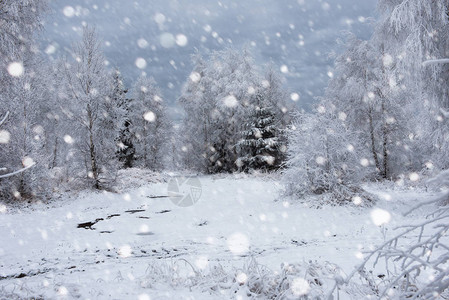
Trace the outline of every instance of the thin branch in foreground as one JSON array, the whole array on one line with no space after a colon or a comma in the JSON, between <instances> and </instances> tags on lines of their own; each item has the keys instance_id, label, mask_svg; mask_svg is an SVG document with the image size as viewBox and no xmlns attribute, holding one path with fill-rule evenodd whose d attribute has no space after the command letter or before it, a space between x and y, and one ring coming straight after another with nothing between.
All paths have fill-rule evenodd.
<instances>
[{"instance_id":1,"label":"thin branch in foreground","mask_svg":"<svg viewBox=\"0 0 449 300\"><path fill-rule=\"evenodd\" d=\"M425 67L430 65L441 64L448 64L449 62L449 58L444 58L446 59L442 59L428 60L423 62L422 65Z\"/></svg>"},{"instance_id":2,"label":"thin branch in foreground","mask_svg":"<svg viewBox=\"0 0 449 300\"><path fill-rule=\"evenodd\" d=\"M1 175L0 174L0 179L14 176L15 175L19 174L27 170L28 169L29 169L35 165L35 163L31 164L30 165L16 171L9 173Z\"/></svg>"}]
</instances>

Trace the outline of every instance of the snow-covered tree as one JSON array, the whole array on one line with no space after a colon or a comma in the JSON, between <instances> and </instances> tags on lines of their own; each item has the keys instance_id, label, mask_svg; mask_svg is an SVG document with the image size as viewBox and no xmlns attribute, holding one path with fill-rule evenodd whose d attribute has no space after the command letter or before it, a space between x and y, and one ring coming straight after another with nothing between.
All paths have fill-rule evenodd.
<instances>
[{"instance_id":1,"label":"snow-covered tree","mask_svg":"<svg viewBox=\"0 0 449 300\"><path fill-rule=\"evenodd\" d=\"M4 151L7 154L11 169L15 169L26 161L32 161L37 163L36 167L28 172L23 173L13 179L18 179L18 182L13 183L14 193L23 197L38 196L45 196L47 173L49 161L45 146L46 140L46 119L41 115L45 102L46 74L37 71L41 61L36 59L30 60L25 63L28 71L21 76L13 80L10 89L10 101L7 106L10 113L8 131L13 137L8 144L8 151Z\"/></svg>"},{"instance_id":2,"label":"snow-covered tree","mask_svg":"<svg viewBox=\"0 0 449 300\"><path fill-rule=\"evenodd\" d=\"M447 53L447 27L449 23L448 13L448 3L444 0L427 1L413 0L379 0L378 5L378 9L381 14L380 19L376 25L373 41L378 44L383 46L384 50L384 59L388 60L395 65L395 70L402 78L408 89L417 88L422 92L426 90L430 92L429 88L433 89L435 85L430 82L442 80L440 74L443 70L443 66L437 65L430 69L423 68L422 62L429 59L445 58Z\"/></svg>"},{"instance_id":3,"label":"snow-covered tree","mask_svg":"<svg viewBox=\"0 0 449 300\"><path fill-rule=\"evenodd\" d=\"M64 137L63 132L70 132L70 124L64 121L64 115L60 108L61 100L65 102L67 98L64 70L65 66L65 62L63 59L59 59L53 62L50 62L42 67L47 75L47 78L44 93L45 100L42 104L42 108L40 112L45 120L44 124L45 132L45 142L46 152L49 157L49 168L63 167L67 167L66 159L66 155L71 146L64 142Z\"/></svg>"},{"instance_id":4,"label":"snow-covered tree","mask_svg":"<svg viewBox=\"0 0 449 300\"><path fill-rule=\"evenodd\" d=\"M447 118L444 113L449 107L449 90L446 83L449 78L449 66L440 64L423 65L424 60L446 58L449 50L447 32L449 28L448 3L444 0L429 1L411 0L380 0L378 6L381 16L376 26L372 41L382 49L383 60L391 66L391 77L402 91L402 98L409 98L405 106L410 119L409 133L415 141L413 150L421 159L421 165L431 161L440 168L449 168L449 160L446 155L447 143Z\"/></svg>"},{"instance_id":5,"label":"snow-covered tree","mask_svg":"<svg viewBox=\"0 0 449 300\"><path fill-rule=\"evenodd\" d=\"M200 171L206 172L209 164L206 152L209 142L211 120L214 103L210 90L205 88L210 86L209 80L205 77L206 73L206 66L207 62L199 54L193 55L194 68L187 81L183 89L182 95L179 100L179 102L185 112L185 116L179 129L180 147L182 160L187 168ZM211 100L205 101L206 97Z\"/></svg>"},{"instance_id":6,"label":"snow-covered tree","mask_svg":"<svg viewBox=\"0 0 449 300\"><path fill-rule=\"evenodd\" d=\"M136 150L135 154L135 158L137 165L154 170L159 170L163 168L164 157L166 153L166 148L167 144L170 124L166 115L165 107L163 99L154 79L144 76L140 76L135 84L133 88L132 97L129 107L130 131L132 135L132 142Z\"/></svg>"},{"instance_id":7,"label":"snow-covered tree","mask_svg":"<svg viewBox=\"0 0 449 300\"><path fill-rule=\"evenodd\" d=\"M274 115L276 121L280 127L280 129L284 129L290 124L292 112L295 110L292 104L288 100L288 98L284 84L285 79L275 70L274 65L271 63L267 65L261 84L262 99L266 106L272 107ZM261 105L257 99L253 105L259 106Z\"/></svg>"},{"instance_id":8,"label":"snow-covered tree","mask_svg":"<svg viewBox=\"0 0 449 300\"><path fill-rule=\"evenodd\" d=\"M246 171L253 169L270 170L278 168L283 161L286 150L286 146L283 137L283 130L276 120L273 107L260 107L255 105L248 108L252 110L248 117L247 123L243 125L244 130L241 132L242 138L237 144L237 151L239 156L236 163L239 169ZM262 96L257 94L259 104L263 104Z\"/></svg>"},{"instance_id":9,"label":"snow-covered tree","mask_svg":"<svg viewBox=\"0 0 449 300\"><path fill-rule=\"evenodd\" d=\"M287 140L285 134L285 130L291 119L292 108L287 102L287 96L283 85L283 81L279 74L275 72L272 64L270 64L265 72L264 77L259 85L254 97L251 97L250 103L246 109L242 127L241 138L237 145L238 154L239 158L236 162L240 169L246 170L253 169L277 169L282 165L286 157L286 146Z\"/></svg>"},{"instance_id":10,"label":"snow-covered tree","mask_svg":"<svg viewBox=\"0 0 449 300\"><path fill-rule=\"evenodd\" d=\"M35 50L33 43L33 34L41 27L44 14L48 9L48 0L25 0L21 1L11 0L2 0L0 3L0 30L0 68L4 70L8 66L12 63L21 63L24 55Z\"/></svg>"},{"instance_id":11,"label":"snow-covered tree","mask_svg":"<svg viewBox=\"0 0 449 300\"><path fill-rule=\"evenodd\" d=\"M251 56L245 50L241 53L231 49L222 51L212 53L203 78L205 91L204 102L212 102L212 110L207 112L209 120L207 148L205 152L208 166L207 171L212 173L221 172L228 172L236 170L237 152L235 146L240 138L239 133L242 128L245 110L250 104L255 95L255 91L260 80L254 66L254 62Z\"/></svg>"},{"instance_id":12,"label":"snow-covered tree","mask_svg":"<svg viewBox=\"0 0 449 300\"><path fill-rule=\"evenodd\" d=\"M5 0L0 2L0 86L0 101L2 105L2 115L9 111L8 117L3 124L2 132L7 139L3 139L0 154L0 164L5 172L13 172L36 162L37 166L26 172L20 173L12 177L4 176L1 182L1 193L4 198L10 198L13 194L16 198L34 196L38 194L43 195L46 189L45 178L45 173L47 166L46 157L43 150L45 131L42 117L40 113L44 98L46 75L42 70L38 56L33 36L41 26L42 17L47 8L47 1L41 0L17 1Z\"/></svg>"},{"instance_id":13,"label":"snow-covered tree","mask_svg":"<svg viewBox=\"0 0 449 300\"><path fill-rule=\"evenodd\" d=\"M255 111L257 93L264 96L264 108L272 107L276 122L282 119L280 116L286 113L284 105L285 97L282 97L278 86L279 80L272 74L270 82L262 77L255 66L254 61L246 49L240 52L232 49L221 51L212 52L207 60L198 55L194 59L195 67L189 77L179 101L186 113L182 128L185 132L182 148L187 166L203 172L213 173L218 172L231 172L237 170L239 154L236 146L242 138L241 134L250 117ZM263 106L259 102L259 107Z\"/></svg>"},{"instance_id":14,"label":"snow-covered tree","mask_svg":"<svg viewBox=\"0 0 449 300\"><path fill-rule=\"evenodd\" d=\"M330 197L320 200L323 201L315 205L319 205L323 202L330 202L336 204L350 203L352 201L357 205L363 204L367 205L374 199L360 188L360 184L368 172L369 161L361 155L361 144L358 138L334 112L332 105L324 103L318 106L316 114L300 114L294 122L289 134L287 169L284 176L284 181L286 185L286 195L302 198L306 196L323 194Z\"/></svg>"},{"instance_id":15,"label":"snow-covered tree","mask_svg":"<svg viewBox=\"0 0 449 300\"><path fill-rule=\"evenodd\" d=\"M394 79L390 77L391 71L391 65L383 60L381 50L369 41L361 41L352 36L348 36L346 51L336 59L336 76L330 82L324 97L335 106L340 118L346 120L350 130L358 134L364 145L363 152L374 167L377 177L386 179L402 173L413 165L411 148L409 144L413 142L409 137L408 121L406 115L406 104L409 98L396 85Z\"/></svg>"},{"instance_id":16,"label":"snow-covered tree","mask_svg":"<svg viewBox=\"0 0 449 300\"><path fill-rule=\"evenodd\" d=\"M71 131L66 133L70 138L65 139L71 143L73 137L78 156L75 160L76 168L84 167L87 177L94 187L98 189L115 177L115 173L117 165L114 159L117 146L116 142L120 121L115 120L113 116L116 112L117 107L111 101L111 91L113 90L110 73L104 67L104 58L101 48L101 44L94 29L85 26L83 33L82 41L74 45L74 60L66 63L65 72L67 97L60 99L60 104L71 126Z\"/></svg>"}]
</instances>

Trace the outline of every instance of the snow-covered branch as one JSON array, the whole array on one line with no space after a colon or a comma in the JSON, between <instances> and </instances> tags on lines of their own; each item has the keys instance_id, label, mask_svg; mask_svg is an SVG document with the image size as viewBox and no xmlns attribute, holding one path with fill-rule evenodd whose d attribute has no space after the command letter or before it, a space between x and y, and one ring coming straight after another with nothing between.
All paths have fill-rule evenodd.
<instances>
[{"instance_id":1,"label":"snow-covered branch","mask_svg":"<svg viewBox=\"0 0 449 300\"><path fill-rule=\"evenodd\" d=\"M346 277L345 283L348 284L353 281L356 274L363 274L368 263L373 262L376 266L382 257L388 262L394 262L399 269L386 278L375 284L382 289L376 288L375 294L381 298L388 294L392 299L401 298L424 298L429 299L444 292L449 286L447 264L449 260L449 247L446 233L449 229L449 210L448 206L443 206L433 213L429 214L427 220L419 224L413 224L401 227L403 231L368 253L363 262ZM442 173L431 181L441 184L448 183L448 171ZM426 205L441 204L442 196L437 196L431 201L425 202ZM433 280L427 281L421 276L426 269L432 276ZM329 297L343 282L337 282L328 295ZM415 211L424 205L420 204L411 209ZM447 199L449 192L444 192L443 199ZM412 239L411 243L403 243L407 239Z\"/></svg>"},{"instance_id":2,"label":"snow-covered branch","mask_svg":"<svg viewBox=\"0 0 449 300\"><path fill-rule=\"evenodd\" d=\"M35 165L35 163L34 163L32 164L31 164L23 168L13 172L1 175L0 174L0 179L14 176L15 175L19 174L27 170L28 169L29 169Z\"/></svg>"},{"instance_id":3,"label":"snow-covered branch","mask_svg":"<svg viewBox=\"0 0 449 300\"><path fill-rule=\"evenodd\" d=\"M0 122L0 126L2 126L8 117L9 115L9 111L8 111Z\"/></svg>"},{"instance_id":4,"label":"snow-covered branch","mask_svg":"<svg viewBox=\"0 0 449 300\"><path fill-rule=\"evenodd\" d=\"M443 64L449 64L449 58L444 58L446 59L442 59L428 60L423 62L423 66L426 67L430 65Z\"/></svg>"}]
</instances>

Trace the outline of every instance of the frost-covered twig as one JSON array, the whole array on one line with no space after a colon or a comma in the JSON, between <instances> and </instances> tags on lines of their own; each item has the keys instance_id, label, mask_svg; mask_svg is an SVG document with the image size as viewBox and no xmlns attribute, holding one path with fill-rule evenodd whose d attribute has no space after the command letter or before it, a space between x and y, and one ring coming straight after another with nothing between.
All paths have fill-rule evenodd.
<instances>
[{"instance_id":1,"label":"frost-covered twig","mask_svg":"<svg viewBox=\"0 0 449 300\"><path fill-rule=\"evenodd\" d=\"M10 177L21 173L34 166L36 164L34 163L31 164L19 170L9 173L1 175L0 174L0 179Z\"/></svg>"},{"instance_id":2,"label":"frost-covered twig","mask_svg":"<svg viewBox=\"0 0 449 300\"><path fill-rule=\"evenodd\" d=\"M327 297L331 297L338 287L345 284L349 284L357 273L363 272L368 262L373 261L375 267L378 263L380 258L384 258L388 261L396 262L400 271L382 280L381 283L386 283L381 291L375 292L377 297L381 298L387 294L391 298L397 297L401 299L405 297L413 299L420 298L432 298L446 291L449 286L449 270L447 266L449 261L449 247L446 235L449 230L449 206L444 206L439 208L427 216L428 220L420 223L401 227L404 230L392 238L382 244L374 250L369 252L367 256L360 265L351 272L344 282L340 283L337 282ZM441 184L446 184L449 179L449 171L443 172L432 181ZM425 205L442 204L441 199L449 197L449 191L442 195L424 203ZM410 232L418 232L417 237L408 245L401 244ZM431 272L431 280L421 277L425 269ZM423 206L422 204L416 206L411 210L407 214ZM397 295L391 295L393 290Z\"/></svg>"},{"instance_id":3,"label":"frost-covered twig","mask_svg":"<svg viewBox=\"0 0 449 300\"><path fill-rule=\"evenodd\" d=\"M448 64L449 62L449 58L444 58L446 59L442 59L428 60L423 62L423 66L425 67L430 65L439 64Z\"/></svg>"},{"instance_id":4,"label":"frost-covered twig","mask_svg":"<svg viewBox=\"0 0 449 300\"><path fill-rule=\"evenodd\" d=\"M9 111L8 111L0 122L0 126L2 126L8 117L9 115Z\"/></svg>"}]
</instances>

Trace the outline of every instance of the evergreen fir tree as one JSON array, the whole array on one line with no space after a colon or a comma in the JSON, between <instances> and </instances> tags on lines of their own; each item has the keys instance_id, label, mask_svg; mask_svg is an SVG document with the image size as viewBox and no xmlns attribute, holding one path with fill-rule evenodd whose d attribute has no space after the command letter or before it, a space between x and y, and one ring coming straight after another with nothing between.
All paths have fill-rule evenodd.
<instances>
[{"instance_id":1,"label":"evergreen fir tree","mask_svg":"<svg viewBox=\"0 0 449 300\"><path fill-rule=\"evenodd\" d=\"M112 101L124 112L124 115L120 125L119 135L117 139L118 148L117 153L117 158L122 164L123 168L131 168L133 164L135 152L135 148L132 140L132 136L130 130L131 123L130 116L130 104L132 99L127 98L128 90L125 89L123 82L120 75L120 71L116 70L113 77L114 83L114 88L112 97Z\"/></svg>"},{"instance_id":2,"label":"evergreen fir tree","mask_svg":"<svg viewBox=\"0 0 449 300\"><path fill-rule=\"evenodd\" d=\"M240 155L236 163L240 170L244 171L248 171L252 169L267 170L271 170L279 168L284 158L285 146L282 137L282 131L278 126L273 108L269 106L265 107L254 106L252 109L249 122L245 125L245 129L241 132L242 138L237 144L237 148ZM257 103L261 103L259 94Z\"/></svg>"}]
</instances>

